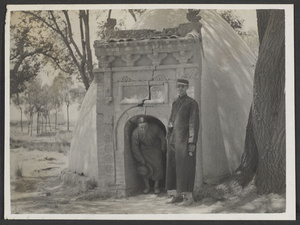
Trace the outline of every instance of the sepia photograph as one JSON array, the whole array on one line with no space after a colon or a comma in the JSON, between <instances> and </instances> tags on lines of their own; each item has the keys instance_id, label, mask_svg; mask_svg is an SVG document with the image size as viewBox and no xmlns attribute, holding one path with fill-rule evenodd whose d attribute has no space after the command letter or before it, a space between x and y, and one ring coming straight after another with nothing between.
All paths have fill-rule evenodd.
<instances>
[{"instance_id":1,"label":"sepia photograph","mask_svg":"<svg viewBox=\"0 0 300 225\"><path fill-rule=\"evenodd\" d=\"M5 40L5 219L62 219L137 220L296 220L295 167L294 60L294 36L293 5L276 4L262 5L232 5L170 4L137 5L116 4L112 5L7 5Z\"/></svg>"}]
</instances>

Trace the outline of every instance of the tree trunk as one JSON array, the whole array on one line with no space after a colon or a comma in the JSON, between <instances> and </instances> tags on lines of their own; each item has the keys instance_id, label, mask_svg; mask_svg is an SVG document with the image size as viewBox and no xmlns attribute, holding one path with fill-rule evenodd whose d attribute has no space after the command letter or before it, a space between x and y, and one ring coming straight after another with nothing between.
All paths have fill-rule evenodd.
<instances>
[{"instance_id":1,"label":"tree trunk","mask_svg":"<svg viewBox=\"0 0 300 225\"><path fill-rule=\"evenodd\" d=\"M86 43L85 40L83 28L83 14L84 14L83 10L80 10L79 18L80 30L81 40L82 54L82 58L84 58L85 60L82 60L80 64L80 68L79 70L82 75L82 77L83 77L87 78L85 66L86 66ZM85 82L87 82L86 80Z\"/></svg>"},{"instance_id":2,"label":"tree trunk","mask_svg":"<svg viewBox=\"0 0 300 225\"><path fill-rule=\"evenodd\" d=\"M259 43L261 47L262 42L266 29L268 25L268 21L270 16L271 11L269 10L257 10L257 25L258 31Z\"/></svg>"},{"instance_id":3,"label":"tree trunk","mask_svg":"<svg viewBox=\"0 0 300 225\"><path fill-rule=\"evenodd\" d=\"M44 129L44 125L43 118L44 120L43 115L42 113L41 117L41 121L42 119L41 124L41 133L43 133Z\"/></svg>"},{"instance_id":4,"label":"tree trunk","mask_svg":"<svg viewBox=\"0 0 300 225\"><path fill-rule=\"evenodd\" d=\"M31 121L30 114L28 118L27 116L27 127L28 131L27 129L27 135L31 134L30 133L30 123Z\"/></svg>"},{"instance_id":5,"label":"tree trunk","mask_svg":"<svg viewBox=\"0 0 300 225\"><path fill-rule=\"evenodd\" d=\"M21 116L20 114L21 119L20 117L21 123L21 130L23 133L23 123L22 119L23 113L21 106L20 108Z\"/></svg>"},{"instance_id":6,"label":"tree trunk","mask_svg":"<svg viewBox=\"0 0 300 225\"><path fill-rule=\"evenodd\" d=\"M50 114L48 114L48 124L50 132L52 131L51 126L50 118Z\"/></svg>"},{"instance_id":7,"label":"tree trunk","mask_svg":"<svg viewBox=\"0 0 300 225\"><path fill-rule=\"evenodd\" d=\"M57 111L56 109L55 116L55 133L57 129Z\"/></svg>"},{"instance_id":8,"label":"tree trunk","mask_svg":"<svg viewBox=\"0 0 300 225\"><path fill-rule=\"evenodd\" d=\"M86 49L87 59L87 66L89 74L89 78L91 82L94 78L93 69L92 57L92 53L90 41L89 16L89 10L83 11L82 16L84 24L85 30L85 38L86 46L85 44Z\"/></svg>"},{"instance_id":9,"label":"tree trunk","mask_svg":"<svg viewBox=\"0 0 300 225\"><path fill-rule=\"evenodd\" d=\"M234 171L233 176L236 181L243 187L245 187L252 180L255 173L256 173L258 160L258 152L256 144L254 137L252 113L252 107L251 107L249 115L248 122L246 130L245 146L243 155L242 156L241 163L239 167Z\"/></svg>"},{"instance_id":10,"label":"tree trunk","mask_svg":"<svg viewBox=\"0 0 300 225\"><path fill-rule=\"evenodd\" d=\"M285 161L286 151L285 146L286 142L285 137L285 26L284 10L270 10L269 16L265 16L265 20L258 20L258 23L262 23L267 24L260 46L259 54L254 77L254 93L252 113L253 115L253 125L255 141L258 149L259 157L256 180L255 182L258 189L259 193L268 193L272 192L281 193L285 191L286 179L286 174ZM258 18L261 18L260 13L265 14L264 10L261 13L258 9Z\"/></svg>"},{"instance_id":11,"label":"tree trunk","mask_svg":"<svg viewBox=\"0 0 300 225\"><path fill-rule=\"evenodd\" d=\"M39 111L37 114L37 134L39 134Z\"/></svg>"},{"instance_id":12,"label":"tree trunk","mask_svg":"<svg viewBox=\"0 0 300 225\"><path fill-rule=\"evenodd\" d=\"M47 114L44 115L45 123L45 131L47 134L47 126L48 122L47 121Z\"/></svg>"},{"instance_id":13,"label":"tree trunk","mask_svg":"<svg viewBox=\"0 0 300 225\"><path fill-rule=\"evenodd\" d=\"M31 135L32 137L33 124L33 114L31 114L30 119L31 117L30 121L31 120L30 124L31 128Z\"/></svg>"},{"instance_id":14,"label":"tree trunk","mask_svg":"<svg viewBox=\"0 0 300 225\"><path fill-rule=\"evenodd\" d=\"M69 131L69 106L67 103L67 131Z\"/></svg>"}]
</instances>

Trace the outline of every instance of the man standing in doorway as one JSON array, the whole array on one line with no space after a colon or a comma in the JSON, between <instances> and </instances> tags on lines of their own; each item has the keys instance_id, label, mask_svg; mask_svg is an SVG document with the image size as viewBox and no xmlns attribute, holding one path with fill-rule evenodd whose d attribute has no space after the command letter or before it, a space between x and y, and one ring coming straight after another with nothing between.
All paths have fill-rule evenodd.
<instances>
[{"instance_id":1,"label":"man standing in doorway","mask_svg":"<svg viewBox=\"0 0 300 225\"><path fill-rule=\"evenodd\" d=\"M168 142L167 161L166 184L166 190L176 190L176 193L169 203L173 203L182 202L181 205L191 205L194 201L192 194L194 186L196 157L196 146L198 137L199 125L199 110L198 103L193 99L187 95L187 90L189 87L189 81L184 79L177 79L177 89L179 96L173 103L168 126Z\"/></svg>"},{"instance_id":2,"label":"man standing in doorway","mask_svg":"<svg viewBox=\"0 0 300 225\"><path fill-rule=\"evenodd\" d=\"M165 134L159 126L154 123L149 123L145 117L140 117L138 120L138 127L133 131L132 138L132 152L135 158L138 163L137 169L139 174L144 178L145 188L142 192L146 194L150 192L149 179L154 180L154 193L159 195L160 191L159 186L159 182L163 177L164 173L163 164L163 153L166 154L166 147Z\"/></svg>"}]
</instances>

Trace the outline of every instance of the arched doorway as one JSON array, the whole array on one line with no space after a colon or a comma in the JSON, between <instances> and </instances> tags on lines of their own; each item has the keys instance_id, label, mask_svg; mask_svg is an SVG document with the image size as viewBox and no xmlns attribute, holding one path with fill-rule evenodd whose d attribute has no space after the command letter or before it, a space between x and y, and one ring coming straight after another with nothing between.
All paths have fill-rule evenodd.
<instances>
[{"instance_id":1,"label":"arched doorway","mask_svg":"<svg viewBox=\"0 0 300 225\"><path fill-rule=\"evenodd\" d=\"M134 116L127 121L124 127L124 151L125 171L125 175L126 189L127 195L132 195L139 194L143 191L144 185L142 177L137 173L136 169L137 163L132 154L131 147L131 140L132 134L134 130L137 126L137 121L141 116L146 117L149 122L150 123L154 123L158 125L163 131L166 135L166 129L164 125L160 120L155 117L148 115L142 115L142 114ZM163 190L165 186L165 176L160 182L159 186L160 186L161 190ZM166 157L163 153L164 170L165 172L166 164ZM153 181L150 181L150 186L153 187Z\"/></svg>"}]
</instances>

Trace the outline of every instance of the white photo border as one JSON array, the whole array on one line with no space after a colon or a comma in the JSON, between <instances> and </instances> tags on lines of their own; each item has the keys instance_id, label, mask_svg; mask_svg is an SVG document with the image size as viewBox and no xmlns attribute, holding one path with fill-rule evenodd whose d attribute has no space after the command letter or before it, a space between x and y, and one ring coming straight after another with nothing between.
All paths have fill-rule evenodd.
<instances>
[{"instance_id":1,"label":"white photo border","mask_svg":"<svg viewBox=\"0 0 300 225\"><path fill-rule=\"evenodd\" d=\"M85 4L69 5L64 4L46 5L7 5L6 23L5 30L5 125L5 168L4 173L5 177L4 188L4 218L17 220L22 219L53 219L68 220L72 219L97 220L296 220L296 203L295 160L295 113L294 67L294 4L197 4L97 4L83 5ZM286 182L286 213L281 213L226 214L137 214L11 214L10 175L10 104L10 79L9 75L10 33L10 16L12 11L29 10L61 10L66 9L70 10L87 9L93 10L114 9L129 9L127 8L136 9L162 9L179 8L188 9L192 8L207 9L237 9L241 10L258 9L280 9L285 10L285 39L286 43L285 54L286 82L285 86L286 96Z\"/></svg>"}]
</instances>

